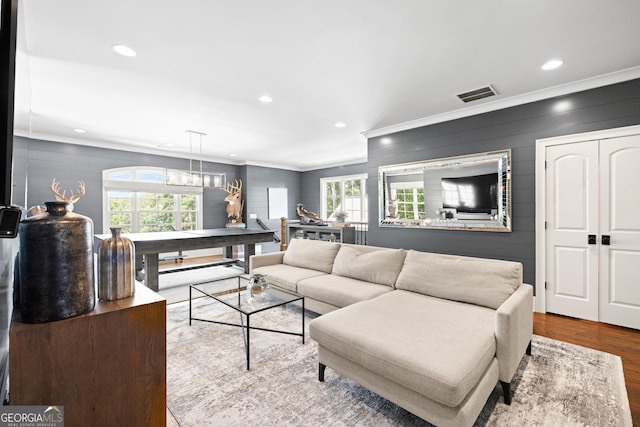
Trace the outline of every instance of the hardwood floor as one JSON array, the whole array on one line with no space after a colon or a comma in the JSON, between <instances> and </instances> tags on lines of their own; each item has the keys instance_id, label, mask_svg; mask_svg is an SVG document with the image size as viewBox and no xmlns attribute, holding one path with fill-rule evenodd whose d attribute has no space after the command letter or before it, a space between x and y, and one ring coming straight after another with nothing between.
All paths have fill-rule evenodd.
<instances>
[{"instance_id":1,"label":"hardwood floor","mask_svg":"<svg viewBox=\"0 0 640 427\"><path fill-rule=\"evenodd\" d=\"M534 313L534 333L542 336L618 355L622 360L626 386L629 399L632 418L634 426L640 426L640 331L601 323L551 314Z\"/></svg>"},{"instance_id":2,"label":"hardwood floor","mask_svg":"<svg viewBox=\"0 0 640 427\"><path fill-rule=\"evenodd\" d=\"M186 255L183 259L168 259L159 261L159 271L163 271L170 270L175 268L193 266L215 262L223 259L222 255L193 256ZM173 254L176 256L178 254Z\"/></svg>"}]
</instances>

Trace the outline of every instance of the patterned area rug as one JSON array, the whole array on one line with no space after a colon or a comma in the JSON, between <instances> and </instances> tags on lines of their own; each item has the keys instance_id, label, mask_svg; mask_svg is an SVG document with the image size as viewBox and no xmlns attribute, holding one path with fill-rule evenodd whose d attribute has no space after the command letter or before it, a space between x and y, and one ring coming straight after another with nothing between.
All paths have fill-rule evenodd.
<instances>
[{"instance_id":1,"label":"patterned area rug","mask_svg":"<svg viewBox=\"0 0 640 427\"><path fill-rule=\"evenodd\" d=\"M240 328L194 321L192 326L188 325L188 301L167 306L167 406L181 426L426 426L430 424L327 368L324 384L317 380L316 344L307 336L304 346L299 337L256 331L251 331L251 370L247 371L242 333ZM511 407L503 404L501 387L497 385L477 421L475 426L632 426L620 357L534 335L531 356L525 356L512 383L513 401ZM275 308L251 317L251 326L300 331L301 309L296 306ZM237 323L240 315L209 298L194 301L194 316ZM317 316L307 311L306 326L308 332L308 321Z\"/></svg>"}]
</instances>

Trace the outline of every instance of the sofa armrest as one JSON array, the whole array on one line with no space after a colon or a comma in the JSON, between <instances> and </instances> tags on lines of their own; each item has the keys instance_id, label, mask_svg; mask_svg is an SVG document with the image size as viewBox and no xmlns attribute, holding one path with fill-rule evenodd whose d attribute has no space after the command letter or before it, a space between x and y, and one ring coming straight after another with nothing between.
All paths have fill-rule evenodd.
<instances>
[{"instance_id":1,"label":"sofa armrest","mask_svg":"<svg viewBox=\"0 0 640 427\"><path fill-rule=\"evenodd\" d=\"M533 287L527 284L523 284L497 309L496 318L496 355L499 367L499 379L506 383L510 382L532 338L533 332Z\"/></svg>"},{"instance_id":2,"label":"sofa armrest","mask_svg":"<svg viewBox=\"0 0 640 427\"><path fill-rule=\"evenodd\" d=\"M257 255L252 255L249 260L249 273L255 268L271 265L278 264L282 264L285 252L279 252Z\"/></svg>"}]
</instances>

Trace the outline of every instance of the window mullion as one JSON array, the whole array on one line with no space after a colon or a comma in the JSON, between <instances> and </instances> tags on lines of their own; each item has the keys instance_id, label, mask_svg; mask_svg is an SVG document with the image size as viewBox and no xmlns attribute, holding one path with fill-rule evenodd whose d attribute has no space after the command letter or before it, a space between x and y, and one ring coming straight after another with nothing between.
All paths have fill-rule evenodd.
<instances>
[{"instance_id":1,"label":"window mullion","mask_svg":"<svg viewBox=\"0 0 640 427\"><path fill-rule=\"evenodd\" d=\"M182 229L182 215L180 214L181 210L181 196L177 194L174 194L174 208L175 222L175 226L176 230L181 231Z\"/></svg>"},{"instance_id":2,"label":"window mullion","mask_svg":"<svg viewBox=\"0 0 640 427\"><path fill-rule=\"evenodd\" d=\"M132 231L135 232L139 232L140 222L139 224L138 195L138 191L130 193L132 194Z\"/></svg>"}]
</instances>

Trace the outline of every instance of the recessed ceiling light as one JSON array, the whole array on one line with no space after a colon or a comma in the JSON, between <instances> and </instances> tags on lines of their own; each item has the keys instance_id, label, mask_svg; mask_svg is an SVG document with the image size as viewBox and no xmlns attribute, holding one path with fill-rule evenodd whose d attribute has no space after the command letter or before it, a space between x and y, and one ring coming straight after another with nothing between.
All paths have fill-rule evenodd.
<instances>
[{"instance_id":1,"label":"recessed ceiling light","mask_svg":"<svg viewBox=\"0 0 640 427\"><path fill-rule=\"evenodd\" d=\"M266 95L264 95L260 97L259 100L264 103L271 103L273 100L270 96Z\"/></svg>"},{"instance_id":2,"label":"recessed ceiling light","mask_svg":"<svg viewBox=\"0 0 640 427\"><path fill-rule=\"evenodd\" d=\"M235 157L238 155L235 153L230 153L229 156L231 157Z\"/></svg>"},{"instance_id":3,"label":"recessed ceiling light","mask_svg":"<svg viewBox=\"0 0 640 427\"><path fill-rule=\"evenodd\" d=\"M570 109L572 105L570 101L566 100L556 102L553 107L554 111L559 112L566 111Z\"/></svg>"},{"instance_id":4,"label":"recessed ceiling light","mask_svg":"<svg viewBox=\"0 0 640 427\"><path fill-rule=\"evenodd\" d=\"M73 129L74 132L82 134L86 133L87 131L83 129L79 128L77 128Z\"/></svg>"},{"instance_id":5,"label":"recessed ceiling light","mask_svg":"<svg viewBox=\"0 0 640 427\"><path fill-rule=\"evenodd\" d=\"M112 46L113 50L117 53L123 56L130 57L134 57L137 55L136 51L129 47L124 45L120 45L118 44Z\"/></svg>"},{"instance_id":6,"label":"recessed ceiling light","mask_svg":"<svg viewBox=\"0 0 640 427\"><path fill-rule=\"evenodd\" d=\"M343 122L337 122L333 125L337 128L342 128L346 127L346 124Z\"/></svg>"},{"instance_id":7,"label":"recessed ceiling light","mask_svg":"<svg viewBox=\"0 0 640 427\"><path fill-rule=\"evenodd\" d=\"M543 64L541 68L546 71L552 70L558 68L563 65L563 61L559 59L552 59Z\"/></svg>"}]
</instances>

